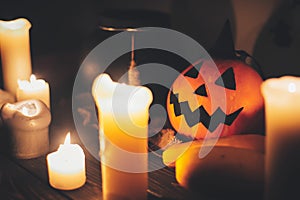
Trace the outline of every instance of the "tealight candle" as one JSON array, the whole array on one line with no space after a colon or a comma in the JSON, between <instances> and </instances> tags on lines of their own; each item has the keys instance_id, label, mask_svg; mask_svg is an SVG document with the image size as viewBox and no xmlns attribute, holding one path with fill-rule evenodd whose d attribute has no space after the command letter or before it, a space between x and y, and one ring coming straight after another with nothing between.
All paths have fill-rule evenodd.
<instances>
[{"instance_id":1,"label":"tealight candle","mask_svg":"<svg viewBox=\"0 0 300 200\"><path fill-rule=\"evenodd\" d=\"M77 144L70 144L70 133L68 133L66 137L65 142L59 146L58 150L47 155L47 159L48 171L49 182L51 186L57 189L64 190L73 190L78 188L84 185L86 181L85 164L85 156L83 151L81 147Z\"/></svg>"},{"instance_id":2,"label":"tealight candle","mask_svg":"<svg viewBox=\"0 0 300 200\"><path fill-rule=\"evenodd\" d=\"M265 183L266 187L265 190L266 199L270 199L274 200L279 199L300 199L299 188L297 184L300 178L300 173L299 169L300 165L300 106L299 102L300 100L300 77L286 76L278 78L272 78L265 81L262 85L262 92L264 97L265 103L266 127L266 158Z\"/></svg>"},{"instance_id":3,"label":"tealight candle","mask_svg":"<svg viewBox=\"0 0 300 200\"><path fill-rule=\"evenodd\" d=\"M134 86L113 82L108 74L100 74L93 82L92 94L98 108L99 120L100 159L101 159L102 184L103 200L120 199L147 199L148 177L148 160L147 147L149 111L149 107L152 100L152 93L148 88L141 86Z\"/></svg>"},{"instance_id":4,"label":"tealight candle","mask_svg":"<svg viewBox=\"0 0 300 200\"><path fill-rule=\"evenodd\" d=\"M17 86L17 79L29 79L31 72L32 74L31 59L30 49L29 30L31 27L31 23L27 19L23 18L13 20L9 21L4 21L0 20L0 46L2 65L4 89L14 95L15 95Z\"/></svg>"},{"instance_id":5,"label":"tealight candle","mask_svg":"<svg viewBox=\"0 0 300 200\"><path fill-rule=\"evenodd\" d=\"M16 93L16 97L17 101L25 100L30 99L38 99L42 101L50 108L50 90L49 85L45 80L41 79L36 79L35 75L32 74L30 77L30 81L24 80L18 80L18 87Z\"/></svg>"},{"instance_id":6,"label":"tealight candle","mask_svg":"<svg viewBox=\"0 0 300 200\"><path fill-rule=\"evenodd\" d=\"M24 159L28 159L38 157L45 154L49 151L49 137L48 135L49 125L51 121L51 115L49 110L45 104L39 100L25 100L13 104L7 103L2 106L1 113L1 117L4 123L7 127L9 131L9 135L11 147L11 154L17 158Z\"/></svg>"}]
</instances>

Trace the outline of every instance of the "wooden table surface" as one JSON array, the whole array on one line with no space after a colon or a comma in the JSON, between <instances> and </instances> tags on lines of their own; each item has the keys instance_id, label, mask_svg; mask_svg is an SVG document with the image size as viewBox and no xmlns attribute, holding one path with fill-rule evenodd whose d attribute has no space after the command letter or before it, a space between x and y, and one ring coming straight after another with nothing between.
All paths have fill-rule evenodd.
<instances>
[{"instance_id":1,"label":"wooden table surface","mask_svg":"<svg viewBox=\"0 0 300 200\"><path fill-rule=\"evenodd\" d=\"M65 191L54 189L49 185L48 178L46 160L46 155L32 159L17 159L10 155L9 151L9 147L6 135L8 134L4 127L5 126L0 127L0 199L6 200L13 199L40 199L51 200L76 199L81 200L86 199L90 200L97 199L97 200L102 199L102 186L100 161L93 156L82 143L74 125L72 114L70 99L64 98L61 96L60 100L56 100L55 104L52 108L52 120L49 129L50 153L58 148L59 144L63 143L65 135L69 130L71 133L71 141L78 144L84 149L86 158L86 171L87 179L85 185L78 189L70 191ZM177 183L174 176L174 169L166 167L165 168L151 172L149 172L148 181L148 199L186 199L187 192L181 187ZM149 165L155 165L155 163L149 163Z\"/></svg>"},{"instance_id":2,"label":"wooden table surface","mask_svg":"<svg viewBox=\"0 0 300 200\"><path fill-rule=\"evenodd\" d=\"M5 144L2 144L4 140L1 137L2 150L0 156L0 199L47 199L51 200L70 199L87 199L91 200L96 199L102 199L101 169L99 161L90 154L80 142L77 137L76 131L68 126L71 132L72 143L80 143L84 150L86 157L86 171L87 179L85 185L78 189L70 191L63 191L52 188L49 184L48 180L46 160L46 155L32 159L17 159L11 156L2 148L7 148ZM178 185L174 177L174 169L166 167L165 168L151 172L149 172L148 181L148 199L185 199L186 191ZM50 128L50 147L52 152L57 146L53 144L51 141L58 141L65 135L65 131L63 127L56 127L52 126ZM149 163L149 165L155 165L155 163ZM1 135L5 134L2 130ZM55 134L60 132L63 134Z\"/></svg>"},{"instance_id":3,"label":"wooden table surface","mask_svg":"<svg viewBox=\"0 0 300 200\"><path fill-rule=\"evenodd\" d=\"M86 168L87 180L84 186L78 189L71 191L65 191L57 190L51 187L48 182L47 171L45 156L33 159L25 160L18 160L4 155L0 155L0 195L1 199L47 199L51 200L70 199L102 199L101 171L99 161L93 158L86 152ZM149 180L148 199L184 199L185 192L176 182L173 175L174 171L168 168L163 169L149 173Z\"/></svg>"}]
</instances>

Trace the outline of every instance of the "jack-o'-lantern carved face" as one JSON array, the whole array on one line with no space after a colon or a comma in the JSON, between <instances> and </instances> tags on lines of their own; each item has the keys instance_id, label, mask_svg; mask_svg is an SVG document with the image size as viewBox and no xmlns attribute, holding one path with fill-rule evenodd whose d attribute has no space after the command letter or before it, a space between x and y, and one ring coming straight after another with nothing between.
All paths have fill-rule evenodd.
<instances>
[{"instance_id":1,"label":"jack-o'-lantern carved face","mask_svg":"<svg viewBox=\"0 0 300 200\"><path fill-rule=\"evenodd\" d=\"M249 66L237 60L222 60L214 62L217 66L217 70L207 61L203 61L196 65L188 67L173 83L172 88L169 92L167 100L167 110L170 121L174 129L181 134L198 139L203 139L206 135L209 137L218 137L218 134L221 133L221 137L235 134L248 133L261 133L263 130L263 99L260 90L260 86L262 80L259 74Z\"/></svg>"}]
</instances>

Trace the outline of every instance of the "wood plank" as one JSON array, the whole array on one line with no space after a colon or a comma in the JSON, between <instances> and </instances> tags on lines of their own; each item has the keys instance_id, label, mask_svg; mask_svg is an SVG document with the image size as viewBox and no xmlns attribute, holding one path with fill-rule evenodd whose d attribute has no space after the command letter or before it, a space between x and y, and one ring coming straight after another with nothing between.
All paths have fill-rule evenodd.
<instances>
[{"instance_id":1,"label":"wood plank","mask_svg":"<svg viewBox=\"0 0 300 200\"><path fill-rule=\"evenodd\" d=\"M91 161L87 161L86 164L86 170L87 180L84 186L80 188L70 191L66 191L56 190L59 191L70 198L75 200L78 199L82 199L101 200L102 198L101 188L100 181L100 176L95 173L96 170L100 174L99 166L97 170L96 168L96 164L95 163ZM38 158L27 160L15 160L16 162L28 170L33 174L38 177L43 181L43 184L47 185L50 187L48 180L48 176L45 156L43 156Z\"/></svg>"},{"instance_id":2,"label":"wood plank","mask_svg":"<svg viewBox=\"0 0 300 200\"><path fill-rule=\"evenodd\" d=\"M174 177L174 170L166 167L162 169L154 171L149 173L149 182L148 199L154 200L157 199L184 199L186 192L183 188L178 185ZM82 187L76 190L70 191L60 191L70 198L75 200L78 199L102 199L101 175L100 162L94 158L86 151L86 166L87 180L86 184ZM37 159L23 160L17 160L17 162L36 176L43 180L47 185L48 183L47 170L45 157L35 158Z\"/></svg>"},{"instance_id":3,"label":"wood plank","mask_svg":"<svg viewBox=\"0 0 300 200\"><path fill-rule=\"evenodd\" d=\"M0 154L0 198L5 200L16 199L46 199L65 200L69 198L61 193L54 190L45 184L40 180L31 174L26 170L8 159L4 156Z\"/></svg>"},{"instance_id":4,"label":"wood plank","mask_svg":"<svg viewBox=\"0 0 300 200\"><path fill-rule=\"evenodd\" d=\"M82 144L74 127L71 121L67 120L68 121L64 120L59 122L57 120L50 128L50 151L55 151L58 147L64 140L65 135L69 130L71 133L72 143L76 143L80 145L84 149L86 157L86 169L87 181L84 186L78 189L70 191L63 191L54 189L49 185L48 180L48 176L46 162L46 155L34 159L22 160L11 158L14 163L19 165L30 173L39 180L40 184L44 187L49 188L57 192L67 198L76 200L78 199L101 200L102 198L101 170L100 166L100 162L91 155ZM178 185L174 177L174 171L170 168L165 168L149 173L149 182L148 199L152 200L165 199L184 199L186 192L183 188ZM156 165L155 161L148 164L151 165ZM50 197L46 199L52 199L51 195Z\"/></svg>"}]
</instances>

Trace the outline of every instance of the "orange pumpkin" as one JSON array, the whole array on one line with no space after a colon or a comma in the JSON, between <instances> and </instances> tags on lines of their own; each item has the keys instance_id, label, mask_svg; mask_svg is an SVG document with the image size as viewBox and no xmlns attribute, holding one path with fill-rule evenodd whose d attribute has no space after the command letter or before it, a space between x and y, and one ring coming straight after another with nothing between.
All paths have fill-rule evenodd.
<instances>
[{"instance_id":1,"label":"orange pumpkin","mask_svg":"<svg viewBox=\"0 0 300 200\"><path fill-rule=\"evenodd\" d=\"M168 94L167 101L167 110L170 123L177 132L186 136L197 139L209 138L223 136L245 133L263 133L264 122L263 103L263 98L260 91L260 86L263 80L259 74L252 68L248 65L238 60L215 60L216 68L213 62L204 60L195 65L188 66L174 82Z\"/></svg>"}]
</instances>

